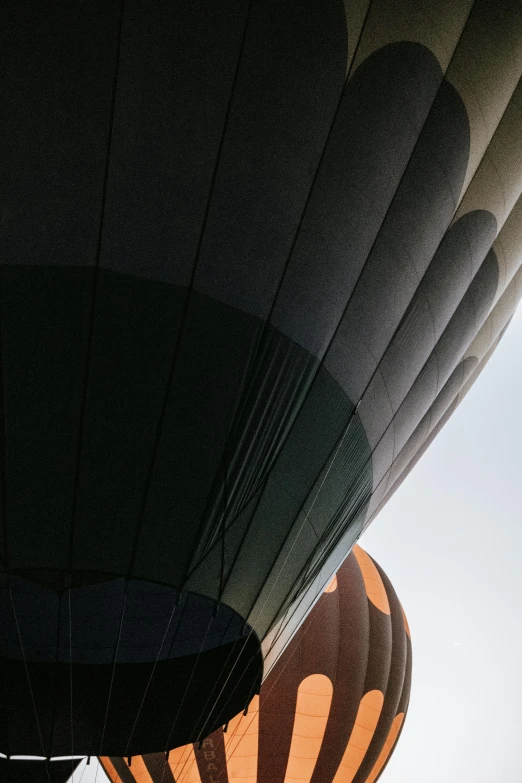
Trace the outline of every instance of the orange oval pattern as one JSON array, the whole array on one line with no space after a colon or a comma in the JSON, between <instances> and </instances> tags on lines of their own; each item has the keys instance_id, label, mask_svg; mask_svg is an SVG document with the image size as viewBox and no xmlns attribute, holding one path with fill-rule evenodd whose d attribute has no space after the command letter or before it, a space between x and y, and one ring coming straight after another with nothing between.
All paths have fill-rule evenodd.
<instances>
[{"instance_id":1,"label":"orange oval pattern","mask_svg":"<svg viewBox=\"0 0 522 783\"><path fill-rule=\"evenodd\" d=\"M404 718L404 713L399 713L394 719L389 734L376 762L366 782L367 783L374 783L381 772L392 751L399 734Z\"/></svg>"},{"instance_id":2,"label":"orange oval pattern","mask_svg":"<svg viewBox=\"0 0 522 783\"><path fill-rule=\"evenodd\" d=\"M311 779L323 740L330 711L333 693L333 685L329 678L320 674L313 674L303 680L298 689L296 709L290 750L284 783L308 783Z\"/></svg>"},{"instance_id":3,"label":"orange oval pattern","mask_svg":"<svg viewBox=\"0 0 522 783\"><path fill-rule=\"evenodd\" d=\"M388 615L390 614L390 607L388 598L384 584L378 571L371 557L359 546L355 545L353 548L353 553L359 566L364 582L368 598L379 610Z\"/></svg>"},{"instance_id":4,"label":"orange oval pattern","mask_svg":"<svg viewBox=\"0 0 522 783\"><path fill-rule=\"evenodd\" d=\"M365 694L360 703L353 729L340 765L335 776L333 783L351 783L360 767L372 740L379 720L384 702L384 694L378 690L372 690Z\"/></svg>"}]
</instances>

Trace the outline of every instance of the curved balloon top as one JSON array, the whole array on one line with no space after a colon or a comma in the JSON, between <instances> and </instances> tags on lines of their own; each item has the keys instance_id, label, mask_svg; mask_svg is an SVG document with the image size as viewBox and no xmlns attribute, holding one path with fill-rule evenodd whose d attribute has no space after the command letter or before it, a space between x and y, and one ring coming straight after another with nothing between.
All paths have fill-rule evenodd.
<instances>
[{"instance_id":1,"label":"curved balloon top","mask_svg":"<svg viewBox=\"0 0 522 783\"><path fill-rule=\"evenodd\" d=\"M101 762L112 783L246 783L374 783L382 772L401 732L408 707L411 681L411 641L406 619L396 594L385 574L365 551L356 546L314 608L247 709L228 723L225 734L221 728L197 744L184 746L165 754L145 755L130 759L102 757Z\"/></svg>"},{"instance_id":2,"label":"curved balloon top","mask_svg":"<svg viewBox=\"0 0 522 783\"><path fill-rule=\"evenodd\" d=\"M270 672L334 572L464 397L503 334L522 292L522 5L519 0L360 0L175 0L55 0L50 8L26 1L2 8L0 65L5 77L1 103L0 214L0 610L10 629L0 648L0 673L10 686L1 692L0 750L46 756L104 752L124 755L160 749L183 725L187 743L232 717ZM189 596L207 607L193 615L194 639L218 639L224 617L233 617L234 639L185 654L169 642ZM208 697L183 697L194 668L212 704L202 726L198 720ZM135 589L158 595L154 610L129 616ZM111 595L110 621L100 633L99 594ZM118 643L139 626L139 651ZM128 665L139 688L128 690Z\"/></svg>"}]
</instances>

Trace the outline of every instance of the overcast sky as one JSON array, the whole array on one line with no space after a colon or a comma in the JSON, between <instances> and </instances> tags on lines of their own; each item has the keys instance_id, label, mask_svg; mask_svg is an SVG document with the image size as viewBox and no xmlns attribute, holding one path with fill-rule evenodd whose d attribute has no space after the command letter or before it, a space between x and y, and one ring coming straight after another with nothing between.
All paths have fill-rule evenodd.
<instances>
[{"instance_id":1,"label":"overcast sky","mask_svg":"<svg viewBox=\"0 0 522 783\"><path fill-rule=\"evenodd\" d=\"M385 783L519 783L522 779L522 604L522 313L519 309L500 345L474 387L405 482L360 541L388 574L408 615L413 643L413 682L409 714L398 746L381 780ZM74 776L74 783L94 783L96 764L86 768L83 762ZM100 769L96 783L104 779Z\"/></svg>"},{"instance_id":2,"label":"overcast sky","mask_svg":"<svg viewBox=\"0 0 522 783\"><path fill-rule=\"evenodd\" d=\"M409 617L413 649L413 677L410 709L399 744L382 778L383 783L515 783L522 781L522 635L522 454L522 310L518 311L500 345L469 394L394 497L360 541L387 572Z\"/></svg>"}]
</instances>

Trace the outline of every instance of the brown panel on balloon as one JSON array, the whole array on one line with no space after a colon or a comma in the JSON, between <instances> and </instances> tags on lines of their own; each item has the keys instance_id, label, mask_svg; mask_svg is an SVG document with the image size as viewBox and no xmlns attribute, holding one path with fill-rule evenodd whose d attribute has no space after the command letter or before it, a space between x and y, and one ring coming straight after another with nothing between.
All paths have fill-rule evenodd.
<instances>
[{"instance_id":1,"label":"brown panel on balloon","mask_svg":"<svg viewBox=\"0 0 522 783\"><path fill-rule=\"evenodd\" d=\"M366 675L365 691L377 689L386 693L392 665L392 616L381 613L372 603L368 601L368 610L370 617L370 638L369 651Z\"/></svg>"},{"instance_id":2,"label":"brown panel on balloon","mask_svg":"<svg viewBox=\"0 0 522 783\"><path fill-rule=\"evenodd\" d=\"M227 773L227 768L225 750L225 741L230 741L230 735L225 734L219 729L202 741L201 746L197 745L194 746L194 753L200 777L202 783L230 783Z\"/></svg>"},{"instance_id":3,"label":"brown panel on balloon","mask_svg":"<svg viewBox=\"0 0 522 783\"><path fill-rule=\"evenodd\" d=\"M339 638L338 663L330 716L312 780L332 780L342 759L356 721L361 701L366 691L366 672L371 640L371 632L369 606L363 577L355 556L351 553L337 574L339 601L339 620L342 630ZM324 599L324 595L315 609L319 611Z\"/></svg>"},{"instance_id":4,"label":"brown panel on balloon","mask_svg":"<svg viewBox=\"0 0 522 783\"><path fill-rule=\"evenodd\" d=\"M385 695L380 691L374 690L366 693L361 701L355 722L346 748L334 779L334 783L351 783L362 763L375 732L382 710Z\"/></svg>"},{"instance_id":5,"label":"brown panel on balloon","mask_svg":"<svg viewBox=\"0 0 522 783\"><path fill-rule=\"evenodd\" d=\"M377 566L389 600L392 631L390 654L390 667L383 708L378 725L367 753L358 773L354 779L354 783L364 783L374 767L386 742L396 716L403 691L407 661L407 637L405 629L401 605L388 579L381 569Z\"/></svg>"},{"instance_id":6,"label":"brown panel on balloon","mask_svg":"<svg viewBox=\"0 0 522 783\"><path fill-rule=\"evenodd\" d=\"M306 620L300 632L283 655L279 664L271 673L264 684L260 695L261 703L259 730L259 762L258 771L259 781L267 780L271 783L284 783L285 769L280 763L279 758L287 758L291 747L297 700L297 692L302 681L307 677L314 674L321 674L327 677L333 682L335 678L340 633L339 622L339 589L325 594Z\"/></svg>"},{"instance_id":7,"label":"brown panel on balloon","mask_svg":"<svg viewBox=\"0 0 522 783\"><path fill-rule=\"evenodd\" d=\"M263 685L260 696L259 741L258 774L259 781L277 783L283 783L285 767L281 760L287 759L290 750L297 699L297 691L300 679L300 669L301 633L297 635ZM307 625L309 633L313 633L314 624L313 612L308 619Z\"/></svg>"},{"instance_id":8,"label":"brown panel on balloon","mask_svg":"<svg viewBox=\"0 0 522 783\"><path fill-rule=\"evenodd\" d=\"M154 753L156 754L145 754L142 758L152 781L162 780L162 783L176 783L171 770L168 764L166 757L162 754Z\"/></svg>"},{"instance_id":9,"label":"brown panel on balloon","mask_svg":"<svg viewBox=\"0 0 522 783\"><path fill-rule=\"evenodd\" d=\"M407 641L407 655L404 680L402 692L398 708L398 712L402 712L406 713L408 708L410 695L412 674L412 649L411 640L408 636Z\"/></svg>"},{"instance_id":10,"label":"brown panel on balloon","mask_svg":"<svg viewBox=\"0 0 522 783\"><path fill-rule=\"evenodd\" d=\"M366 782L367 783L374 783L380 774L388 760L400 733L403 723L404 717L404 713L399 713L394 719L385 743L373 768Z\"/></svg>"}]
</instances>

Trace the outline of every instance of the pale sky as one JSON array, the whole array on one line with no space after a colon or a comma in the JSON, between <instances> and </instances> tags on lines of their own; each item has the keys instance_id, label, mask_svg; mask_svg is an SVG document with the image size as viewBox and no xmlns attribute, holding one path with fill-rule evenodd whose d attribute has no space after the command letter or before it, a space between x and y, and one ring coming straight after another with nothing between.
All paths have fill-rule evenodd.
<instances>
[{"instance_id":1,"label":"pale sky","mask_svg":"<svg viewBox=\"0 0 522 783\"><path fill-rule=\"evenodd\" d=\"M394 497L371 526L361 542L388 574L406 611L412 632L413 674L410 708L400 742L381 780L386 783L519 783L522 779L522 621L520 606L522 598L522 313L520 308L499 346L469 394Z\"/></svg>"},{"instance_id":2,"label":"pale sky","mask_svg":"<svg viewBox=\"0 0 522 783\"><path fill-rule=\"evenodd\" d=\"M522 576L522 313L520 309L488 365L458 410L360 542L389 575L408 616L413 643L413 679L410 709L399 744L381 780L389 783L521 783L522 773ZM74 783L95 783L96 763L86 768L83 761L74 776ZM105 781L100 769L96 783Z\"/></svg>"}]
</instances>

